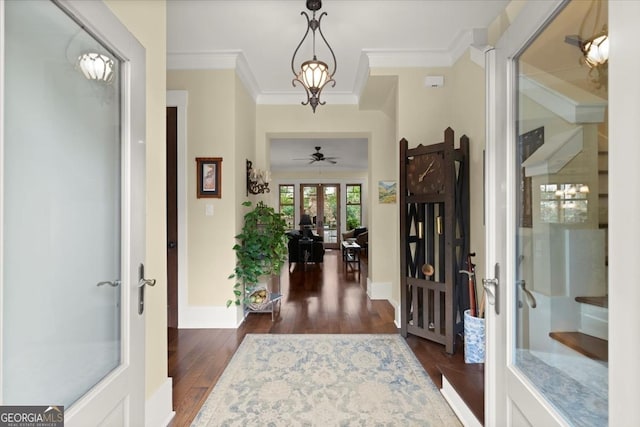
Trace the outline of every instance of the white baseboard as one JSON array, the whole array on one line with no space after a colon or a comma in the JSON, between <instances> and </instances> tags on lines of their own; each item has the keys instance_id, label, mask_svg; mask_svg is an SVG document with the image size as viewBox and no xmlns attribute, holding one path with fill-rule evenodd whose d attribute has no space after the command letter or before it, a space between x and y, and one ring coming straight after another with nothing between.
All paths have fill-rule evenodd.
<instances>
[{"instance_id":1,"label":"white baseboard","mask_svg":"<svg viewBox=\"0 0 640 427\"><path fill-rule=\"evenodd\" d=\"M236 328L242 323L243 319L242 311L239 307L213 306L186 306L179 308L179 315L178 328L183 329L196 329L219 328L231 329Z\"/></svg>"},{"instance_id":2,"label":"white baseboard","mask_svg":"<svg viewBox=\"0 0 640 427\"><path fill-rule=\"evenodd\" d=\"M175 414L172 407L172 378L168 377L167 379L145 403L145 427L163 427L168 425L170 421L174 418Z\"/></svg>"},{"instance_id":3,"label":"white baseboard","mask_svg":"<svg viewBox=\"0 0 640 427\"><path fill-rule=\"evenodd\" d=\"M482 427L482 425L454 389L444 376L442 378L442 386L441 393L463 425L466 427Z\"/></svg>"},{"instance_id":4,"label":"white baseboard","mask_svg":"<svg viewBox=\"0 0 640 427\"><path fill-rule=\"evenodd\" d=\"M372 282L368 276L367 278L367 293L370 299L374 300L378 300L382 299L391 300L391 282Z\"/></svg>"},{"instance_id":5,"label":"white baseboard","mask_svg":"<svg viewBox=\"0 0 640 427\"><path fill-rule=\"evenodd\" d=\"M389 303L391 304L394 309L394 322L397 328L401 328L401 320L400 305L397 301L390 299L389 298Z\"/></svg>"}]
</instances>

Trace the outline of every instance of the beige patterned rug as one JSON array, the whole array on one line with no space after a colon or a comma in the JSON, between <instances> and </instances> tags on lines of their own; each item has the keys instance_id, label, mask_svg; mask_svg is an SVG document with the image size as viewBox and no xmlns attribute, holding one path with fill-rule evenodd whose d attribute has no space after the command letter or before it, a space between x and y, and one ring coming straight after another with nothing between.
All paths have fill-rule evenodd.
<instances>
[{"instance_id":1,"label":"beige patterned rug","mask_svg":"<svg viewBox=\"0 0 640 427\"><path fill-rule=\"evenodd\" d=\"M358 335L300 335L248 334L245 338L193 422L192 427L223 426L453 426L461 425L402 337L394 334Z\"/></svg>"}]
</instances>

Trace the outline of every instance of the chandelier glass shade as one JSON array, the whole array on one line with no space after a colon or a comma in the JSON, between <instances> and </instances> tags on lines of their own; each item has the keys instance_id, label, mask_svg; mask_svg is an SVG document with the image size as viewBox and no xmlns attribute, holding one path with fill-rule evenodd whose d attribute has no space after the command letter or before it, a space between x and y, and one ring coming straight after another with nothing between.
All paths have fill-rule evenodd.
<instances>
[{"instance_id":1,"label":"chandelier glass shade","mask_svg":"<svg viewBox=\"0 0 640 427\"><path fill-rule=\"evenodd\" d=\"M114 74L114 60L106 55L92 52L88 53L85 53L79 56L77 62L77 66L85 77L89 80L100 81L100 82L109 83L113 80Z\"/></svg>"},{"instance_id":2,"label":"chandelier glass shade","mask_svg":"<svg viewBox=\"0 0 640 427\"><path fill-rule=\"evenodd\" d=\"M591 68L595 68L603 65L607 63L609 55L609 40L606 31L583 42L581 48L587 65Z\"/></svg>"},{"instance_id":3,"label":"chandelier glass shade","mask_svg":"<svg viewBox=\"0 0 640 427\"><path fill-rule=\"evenodd\" d=\"M309 60L311 61L306 61L302 64L300 76L303 84L308 88L317 88L321 90L330 78L329 76L328 67L324 62L316 60Z\"/></svg>"},{"instance_id":4,"label":"chandelier glass shade","mask_svg":"<svg viewBox=\"0 0 640 427\"><path fill-rule=\"evenodd\" d=\"M326 40L320 27L321 18L327 14L324 11L316 20L316 13L321 7L321 1L317 0L307 0L306 4L308 9L312 12L312 18L304 11L300 14L305 16L307 21L307 26L305 34L295 50L291 62L291 68L295 77L292 82L295 88L296 83L300 83L306 91L307 98L301 105L311 105L314 114L317 106L326 104L319 99L323 88L330 83L335 87L335 80L332 79L337 67L335 55L331 47ZM311 30L313 58L302 63L298 70L296 68L296 55L307 38ZM333 59L333 65L332 69L323 61L317 59L316 50L316 31L318 32L330 52Z\"/></svg>"}]
</instances>

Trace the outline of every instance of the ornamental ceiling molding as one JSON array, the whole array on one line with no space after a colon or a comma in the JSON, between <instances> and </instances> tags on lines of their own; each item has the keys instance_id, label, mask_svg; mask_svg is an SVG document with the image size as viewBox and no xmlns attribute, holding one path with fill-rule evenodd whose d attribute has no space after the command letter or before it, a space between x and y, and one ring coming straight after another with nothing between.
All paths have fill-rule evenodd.
<instances>
[{"instance_id":1,"label":"ornamental ceiling molding","mask_svg":"<svg viewBox=\"0 0 640 427\"><path fill-rule=\"evenodd\" d=\"M323 94L323 99L332 105L357 105L363 89L367 81L371 69L382 68L425 68L450 67L471 48L478 48L486 45L487 37L487 29L474 29L460 32L448 50L428 50L408 49L404 50L364 49L361 53L354 83L351 91L329 91ZM300 103L300 92L294 88L289 91L265 91L261 90L242 50L225 50L221 51L200 52L167 53L167 70L221 70L234 69L255 102L259 104L287 105ZM485 66L481 61L473 59L479 66Z\"/></svg>"}]
</instances>

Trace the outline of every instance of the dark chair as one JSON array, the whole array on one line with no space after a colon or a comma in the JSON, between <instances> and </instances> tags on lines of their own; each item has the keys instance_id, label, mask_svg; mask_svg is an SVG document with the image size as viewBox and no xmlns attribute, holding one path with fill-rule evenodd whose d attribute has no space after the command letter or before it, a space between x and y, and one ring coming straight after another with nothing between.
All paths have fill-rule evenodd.
<instances>
[{"instance_id":1,"label":"dark chair","mask_svg":"<svg viewBox=\"0 0 640 427\"><path fill-rule=\"evenodd\" d=\"M323 263L323 259L325 251L322 237L312 232L311 231L310 237L305 237L302 233L297 230L293 230L287 233L287 237L289 238L288 247L288 259L290 267L294 263L304 263L306 258L306 262L317 263ZM305 235L308 235L307 230L304 230Z\"/></svg>"}]
</instances>

